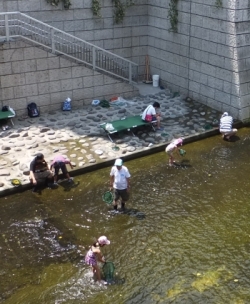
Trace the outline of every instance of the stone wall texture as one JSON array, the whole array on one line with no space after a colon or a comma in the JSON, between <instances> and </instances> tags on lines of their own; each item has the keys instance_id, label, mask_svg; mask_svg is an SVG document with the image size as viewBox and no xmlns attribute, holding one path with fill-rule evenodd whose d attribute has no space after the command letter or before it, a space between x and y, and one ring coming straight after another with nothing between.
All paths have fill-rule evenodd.
<instances>
[{"instance_id":1,"label":"stone wall texture","mask_svg":"<svg viewBox=\"0 0 250 304\"><path fill-rule=\"evenodd\" d=\"M72 4L69 10L64 10L61 3L58 7L53 7L44 0L3 0L0 4L0 11L20 11L80 38L104 48L139 64L139 79L144 80L145 56L149 54L151 74L160 75L161 85L167 86L173 91L179 91L183 94L223 112L227 111L235 117L243 120L250 118L250 0L222 0L222 7L216 7L216 0L178 0L178 33L171 32L168 16L168 11L170 0L135 0L135 5L127 9L125 19L121 25L115 25L113 21L113 11L112 0L101 0L101 18L93 17L91 9L92 0L71 0ZM50 103L54 103L54 95L58 96L57 101L65 95L60 90L77 95L82 89L82 95L89 96L88 103L91 98L100 96L91 95L90 91L95 92L96 86L85 87L83 80L85 76L93 84L92 77L109 79L112 91L112 79L84 68L82 74L80 82L74 81L74 72L78 67L52 55L47 53L47 59L31 57L19 67L14 64L12 60L3 62L9 74L1 76L1 81L2 99L6 96L11 100L14 95L26 99L26 103L32 97L39 99L39 95L50 95ZM29 83L27 78L32 76L25 75L25 84L20 76L22 70L31 70L24 73L40 73L40 65L46 66L45 59L50 68L50 61L56 62L57 74L66 69L69 77L65 79L56 79L64 76L55 76L53 70L44 70L55 82L53 86L49 88L50 93L43 94L47 89L40 83ZM8 75L18 82L19 89L6 86L8 82ZM117 86L127 87L124 91L127 95L133 93L133 89L128 90L129 85L114 80ZM2 53L7 51L8 46L4 45L0 49L0 58ZM40 77L36 75L39 79L48 79L44 74ZM33 48L34 55L42 52ZM17 44L10 47L9 51L17 48ZM32 95L24 97L25 91ZM17 51L16 57L20 56L21 51Z\"/></svg>"}]
</instances>

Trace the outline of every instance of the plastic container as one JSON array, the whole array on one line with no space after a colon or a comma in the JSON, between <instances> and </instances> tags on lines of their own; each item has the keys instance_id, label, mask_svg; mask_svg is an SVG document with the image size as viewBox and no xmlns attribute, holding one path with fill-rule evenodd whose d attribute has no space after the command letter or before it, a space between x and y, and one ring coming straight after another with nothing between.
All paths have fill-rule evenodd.
<instances>
[{"instance_id":1,"label":"plastic container","mask_svg":"<svg viewBox=\"0 0 250 304\"><path fill-rule=\"evenodd\" d=\"M100 100L93 100L92 103L92 105L96 106L100 104Z\"/></svg>"},{"instance_id":2,"label":"plastic container","mask_svg":"<svg viewBox=\"0 0 250 304\"><path fill-rule=\"evenodd\" d=\"M159 85L159 75L153 75L152 77L153 83L153 87L158 87Z\"/></svg>"}]
</instances>

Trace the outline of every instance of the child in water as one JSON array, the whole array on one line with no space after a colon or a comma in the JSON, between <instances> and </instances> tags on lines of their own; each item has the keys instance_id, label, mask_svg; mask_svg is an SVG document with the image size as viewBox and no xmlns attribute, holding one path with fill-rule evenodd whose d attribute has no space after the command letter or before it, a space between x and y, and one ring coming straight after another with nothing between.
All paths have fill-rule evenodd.
<instances>
[{"instance_id":1,"label":"child in water","mask_svg":"<svg viewBox=\"0 0 250 304\"><path fill-rule=\"evenodd\" d=\"M183 139L179 138L174 140L166 147L165 152L166 150L166 152L169 156L169 165L172 166L175 161L173 155L175 152L179 151L179 147L183 144Z\"/></svg>"},{"instance_id":2,"label":"child in water","mask_svg":"<svg viewBox=\"0 0 250 304\"><path fill-rule=\"evenodd\" d=\"M98 240L94 243L93 243L91 247L87 253L85 257L85 263L91 266L94 276L96 273L97 281L100 283L106 284L106 282L101 280L101 272L97 262L100 262L105 263L105 259L101 252L100 248L110 244L110 242L105 235L98 238Z\"/></svg>"}]
</instances>

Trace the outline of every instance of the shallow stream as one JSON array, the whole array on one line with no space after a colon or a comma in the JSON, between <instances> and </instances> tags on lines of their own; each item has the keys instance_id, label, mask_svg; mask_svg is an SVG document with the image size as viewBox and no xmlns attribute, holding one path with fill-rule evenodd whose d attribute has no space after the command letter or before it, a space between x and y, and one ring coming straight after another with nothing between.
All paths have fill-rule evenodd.
<instances>
[{"instance_id":1,"label":"shallow stream","mask_svg":"<svg viewBox=\"0 0 250 304\"><path fill-rule=\"evenodd\" d=\"M113 304L202 303L233 303L237 304L250 303L250 225L249 221L250 213L250 165L249 161L250 149L250 130L246 128L240 130L235 142L224 142L219 135L214 137L183 146L187 153L184 157L179 157L180 165L172 168L167 165L167 157L164 152L126 162L132 176L131 197L127 205L128 210L126 214L111 215L110 208L101 199L103 193L108 189L110 167L77 177L74 188L62 183L57 190L44 189L41 194L33 194L29 191L0 199L0 303L11 304L55 304L64 303ZM111 241L111 245L102 249L106 259L114 262L116 269L116 284L107 286L99 286L93 283L91 271L83 262L87 247L100 235L106 235Z\"/></svg>"}]
</instances>

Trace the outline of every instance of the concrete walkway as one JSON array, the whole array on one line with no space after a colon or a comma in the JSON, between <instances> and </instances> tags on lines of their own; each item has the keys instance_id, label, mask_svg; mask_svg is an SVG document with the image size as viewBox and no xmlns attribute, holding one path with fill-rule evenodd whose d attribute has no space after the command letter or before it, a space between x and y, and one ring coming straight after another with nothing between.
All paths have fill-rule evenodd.
<instances>
[{"instance_id":1,"label":"concrete walkway","mask_svg":"<svg viewBox=\"0 0 250 304\"><path fill-rule=\"evenodd\" d=\"M43 113L37 118L24 117L14 118L14 127L9 126L8 130L0 132L0 197L15 189L10 182L15 178L20 179L24 188L29 187L29 163L39 151L44 154L46 160L50 163L55 155L60 154L67 156L76 167L70 175L75 175L106 166L112 165L115 158L121 157L126 160L159 151L163 151L168 142L175 138L183 137L185 143L218 133L218 123L221 113L197 102L187 101L180 96L174 96L169 91L142 84L139 90L143 95L120 103L109 108L91 105L80 109L74 109L70 112L54 111ZM126 132L113 136L114 144L110 141L100 126L101 123L123 118L128 116L141 114L146 107L157 100L161 106L162 123L163 131L155 132L150 128L137 129L134 137L131 132Z\"/></svg>"}]
</instances>

